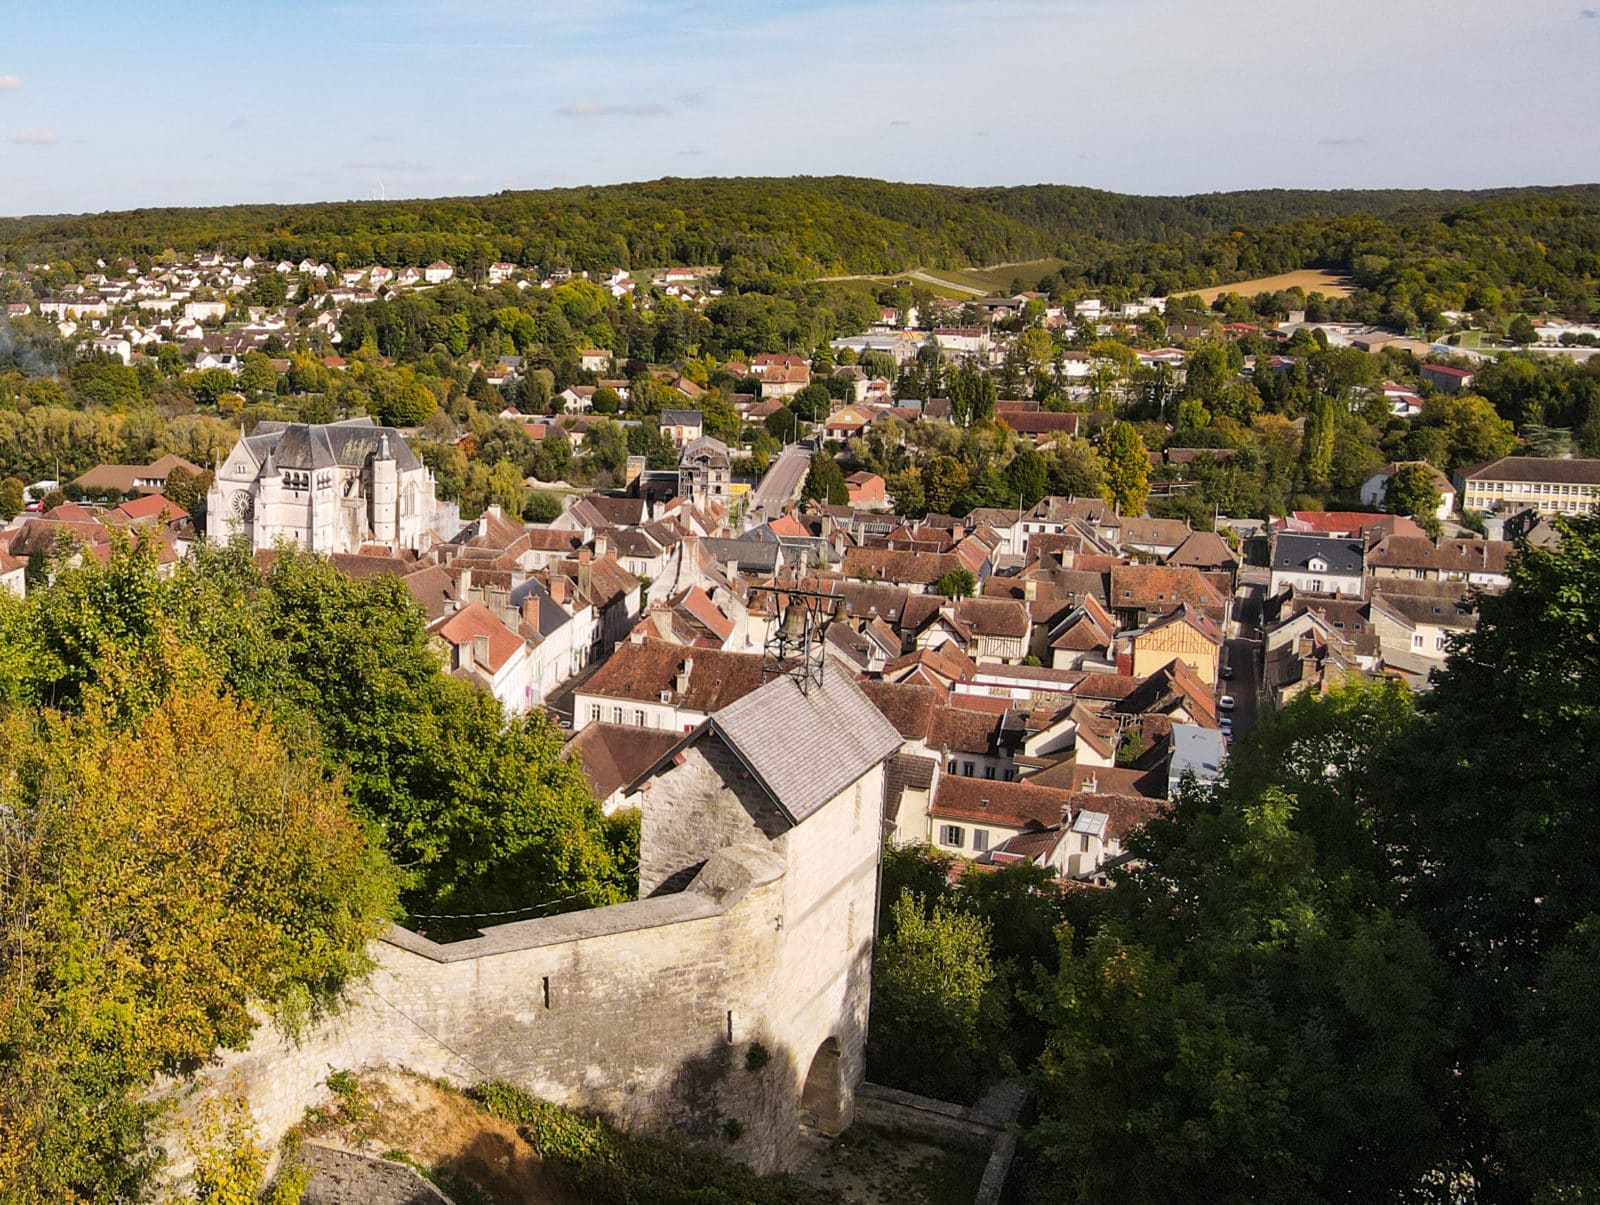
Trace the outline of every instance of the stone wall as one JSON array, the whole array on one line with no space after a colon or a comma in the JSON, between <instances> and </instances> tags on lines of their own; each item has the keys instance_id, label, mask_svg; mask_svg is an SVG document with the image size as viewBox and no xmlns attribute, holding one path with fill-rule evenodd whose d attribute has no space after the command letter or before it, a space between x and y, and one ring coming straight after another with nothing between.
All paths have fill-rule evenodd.
<instances>
[{"instance_id":1,"label":"stone wall","mask_svg":"<svg viewBox=\"0 0 1600 1205\"><path fill-rule=\"evenodd\" d=\"M478 938L443 946L398 928L375 948L376 969L343 1010L297 1040L265 1025L247 1050L225 1056L200 1079L204 1089L228 1085L244 1094L263 1141L271 1145L313 1105L325 1101L330 1071L396 1066L463 1085L499 1078L567 1107L601 1115L629 1131L724 1143L723 1150L765 1172L791 1167L797 1153L801 1087L818 1047L832 1037L841 1052L836 1091L844 1117L861 1074L870 965L857 950L793 951L813 935L813 925L787 911L795 884L780 852L757 837L754 843L718 850L683 892L605 908L498 926ZM728 1119L744 1126L744 1137L730 1147L720 1135ZM747 1069L748 1051L758 1041L770 1057L760 1069Z\"/></svg>"},{"instance_id":2,"label":"stone wall","mask_svg":"<svg viewBox=\"0 0 1600 1205\"><path fill-rule=\"evenodd\" d=\"M681 889L704 862L709 851L744 842L778 838L788 826L772 802L722 740L714 732L681 751L681 762L653 777L633 799L641 813L639 895L645 897Z\"/></svg>"}]
</instances>

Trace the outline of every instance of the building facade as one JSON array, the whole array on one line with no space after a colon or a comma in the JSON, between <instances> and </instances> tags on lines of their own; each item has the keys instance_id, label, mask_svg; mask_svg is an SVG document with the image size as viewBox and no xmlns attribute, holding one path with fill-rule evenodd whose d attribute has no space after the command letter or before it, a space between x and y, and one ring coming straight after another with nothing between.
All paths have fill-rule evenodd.
<instances>
[{"instance_id":1,"label":"building facade","mask_svg":"<svg viewBox=\"0 0 1600 1205\"><path fill-rule=\"evenodd\" d=\"M731 459L727 446L713 437L701 436L685 445L680 456L679 475L679 494L697 505L709 502L726 505L731 497Z\"/></svg>"},{"instance_id":2,"label":"building facade","mask_svg":"<svg viewBox=\"0 0 1600 1205\"><path fill-rule=\"evenodd\" d=\"M1577 515L1593 513L1600 504L1600 460L1510 456L1462 473L1460 479L1463 511L1496 512L1531 508L1544 515Z\"/></svg>"},{"instance_id":3,"label":"building facade","mask_svg":"<svg viewBox=\"0 0 1600 1205\"><path fill-rule=\"evenodd\" d=\"M396 430L363 418L328 424L259 423L252 434L242 437L217 471L208 499L208 537L219 544L244 535L254 551L268 550L281 540L323 555L358 552L364 545L380 545L393 551L425 549L431 542L436 498L433 476Z\"/></svg>"}]
</instances>

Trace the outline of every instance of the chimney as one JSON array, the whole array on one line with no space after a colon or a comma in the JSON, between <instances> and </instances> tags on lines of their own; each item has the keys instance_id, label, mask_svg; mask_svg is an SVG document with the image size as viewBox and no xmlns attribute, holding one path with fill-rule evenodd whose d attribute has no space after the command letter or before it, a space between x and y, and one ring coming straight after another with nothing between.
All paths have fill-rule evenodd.
<instances>
[{"instance_id":1,"label":"chimney","mask_svg":"<svg viewBox=\"0 0 1600 1205\"><path fill-rule=\"evenodd\" d=\"M463 567L460 572L458 583L458 599L463 603L469 600L472 587L472 571L470 567Z\"/></svg>"},{"instance_id":2,"label":"chimney","mask_svg":"<svg viewBox=\"0 0 1600 1205\"><path fill-rule=\"evenodd\" d=\"M549 581L549 593L552 600L559 605L565 606L569 598L569 579L552 574Z\"/></svg>"},{"instance_id":3,"label":"chimney","mask_svg":"<svg viewBox=\"0 0 1600 1205\"><path fill-rule=\"evenodd\" d=\"M1029 602L1037 600L1038 584L1037 580L1033 578L1028 578L1023 583L1024 599Z\"/></svg>"},{"instance_id":4,"label":"chimney","mask_svg":"<svg viewBox=\"0 0 1600 1205\"><path fill-rule=\"evenodd\" d=\"M675 683L675 689L679 695L686 695L689 689L691 676L694 662L692 657L686 657L683 662L676 676Z\"/></svg>"},{"instance_id":5,"label":"chimney","mask_svg":"<svg viewBox=\"0 0 1600 1205\"><path fill-rule=\"evenodd\" d=\"M1083 789L1085 793L1093 794L1097 793L1098 785L1098 777L1096 771L1092 771L1084 781Z\"/></svg>"},{"instance_id":6,"label":"chimney","mask_svg":"<svg viewBox=\"0 0 1600 1205\"><path fill-rule=\"evenodd\" d=\"M594 555L596 559L606 556L610 550L609 543L609 538L605 533L597 532L594 539Z\"/></svg>"},{"instance_id":7,"label":"chimney","mask_svg":"<svg viewBox=\"0 0 1600 1205\"><path fill-rule=\"evenodd\" d=\"M593 554L591 549L587 548L581 548L577 551L576 558L580 565L587 565L593 560Z\"/></svg>"},{"instance_id":8,"label":"chimney","mask_svg":"<svg viewBox=\"0 0 1600 1205\"><path fill-rule=\"evenodd\" d=\"M489 637L485 634L475 634L472 639L473 657L476 664L485 668L489 667L490 648Z\"/></svg>"}]
</instances>

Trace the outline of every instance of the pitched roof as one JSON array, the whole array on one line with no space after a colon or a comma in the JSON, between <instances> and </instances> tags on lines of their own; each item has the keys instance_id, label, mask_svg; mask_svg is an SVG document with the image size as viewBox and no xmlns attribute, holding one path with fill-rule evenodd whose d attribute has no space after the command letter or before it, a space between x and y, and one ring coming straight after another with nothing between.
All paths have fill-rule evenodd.
<instances>
[{"instance_id":1,"label":"pitched roof","mask_svg":"<svg viewBox=\"0 0 1600 1205\"><path fill-rule=\"evenodd\" d=\"M261 421L243 442L259 464L270 450L277 467L299 470L338 467L362 467L385 446L401 471L421 468L421 463L397 429L378 425L370 416L325 424L288 423L277 421Z\"/></svg>"},{"instance_id":2,"label":"pitched roof","mask_svg":"<svg viewBox=\"0 0 1600 1205\"><path fill-rule=\"evenodd\" d=\"M1010 600L979 597L959 599L954 609L957 622L967 626L974 634L1001 637L1026 638L1031 626L1028 608L1025 603Z\"/></svg>"},{"instance_id":3,"label":"pitched roof","mask_svg":"<svg viewBox=\"0 0 1600 1205\"><path fill-rule=\"evenodd\" d=\"M1238 567L1239 557L1216 532L1194 531L1166 559L1166 564L1204 569L1221 569Z\"/></svg>"},{"instance_id":4,"label":"pitched roof","mask_svg":"<svg viewBox=\"0 0 1600 1205\"><path fill-rule=\"evenodd\" d=\"M945 553L902 551L876 548L853 547L846 550L841 572L847 576L865 579L916 584L930 587L951 570L968 567L960 556Z\"/></svg>"},{"instance_id":5,"label":"pitched roof","mask_svg":"<svg viewBox=\"0 0 1600 1205\"><path fill-rule=\"evenodd\" d=\"M116 489L124 493L130 492L135 489L135 480L160 478L164 481L173 468L181 466L193 473L198 474L203 470L185 459L172 454L168 454L147 465L131 465L101 464L89 470L77 478L74 483L87 490L105 490Z\"/></svg>"},{"instance_id":6,"label":"pitched roof","mask_svg":"<svg viewBox=\"0 0 1600 1205\"><path fill-rule=\"evenodd\" d=\"M167 512L169 522L189 517L188 512L176 503L158 493L124 500L108 514L107 518L114 519L118 516L128 521L158 517L163 511Z\"/></svg>"},{"instance_id":7,"label":"pitched roof","mask_svg":"<svg viewBox=\"0 0 1600 1205\"><path fill-rule=\"evenodd\" d=\"M1271 568L1275 570L1309 571L1308 566L1313 559L1321 559L1327 566L1326 572L1346 576L1362 574L1365 562L1365 546L1363 540L1280 532L1273 540Z\"/></svg>"},{"instance_id":8,"label":"pitched roof","mask_svg":"<svg viewBox=\"0 0 1600 1205\"><path fill-rule=\"evenodd\" d=\"M429 565L405 576L404 584L416 603L426 611L431 619L436 619L445 614L456 596L456 579L445 569L436 565Z\"/></svg>"},{"instance_id":9,"label":"pitched roof","mask_svg":"<svg viewBox=\"0 0 1600 1205\"><path fill-rule=\"evenodd\" d=\"M1180 546L1192 534L1187 523L1181 519L1137 518L1123 518L1119 539L1123 545L1134 544L1168 546Z\"/></svg>"},{"instance_id":10,"label":"pitched roof","mask_svg":"<svg viewBox=\"0 0 1600 1205\"><path fill-rule=\"evenodd\" d=\"M1164 773L1120 767L1093 766L1071 761L1060 761L1023 780L1033 785L1074 792L1090 791L1154 799L1165 786L1166 780Z\"/></svg>"},{"instance_id":11,"label":"pitched roof","mask_svg":"<svg viewBox=\"0 0 1600 1205\"><path fill-rule=\"evenodd\" d=\"M1463 473L1464 480L1475 480L1600 485L1600 459L1557 459L1534 457L1510 456L1477 467Z\"/></svg>"},{"instance_id":12,"label":"pitched roof","mask_svg":"<svg viewBox=\"0 0 1600 1205\"><path fill-rule=\"evenodd\" d=\"M710 723L793 823L800 823L850 785L900 750L902 738L849 676L836 672L824 672L820 683L803 692L793 679L783 675L712 715Z\"/></svg>"},{"instance_id":13,"label":"pitched roof","mask_svg":"<svg viewBox=\"0 0 1600 1205\"><path fill-rule=\"evenodd\" d=\"M510 629L491 611L481 603L472 602L432 623L428 630L454 645L473 645L478 637L488 638L488 659L487 666L492 673L498 673L524 644L522 638Z\"/></svg>"},{"instance_id":14,"label":"pitched roof","mask_svg":"<svg viewBox=\"0 0 1600 1205\"><path fill-rule=\"evenodd\" d=\"M584 728L564 746L560 756L565 760L579 754L583 772L595 797L602 800L636 780L684 739L680 731L592 722Z\"/></svg>"},{"instance_id":15,"label":"pitched roof","mask_svg":"<svg viewBox=\"0 0 1600 1205\"><path fill-rule=\"evenodd\" d=\"M1187 566L1119 565L1110 569L1110 607L1115 608L1134 608L1164 612L1181 603L1188 603L1200 608L1213 609L1223 607L1225 600L1221 592L1196 569Z\"/></svg>"},{"instance_id":16,"label":"pitched roof","mask_svg":"<svg viewBox=\"0 0 1600 1205\"><path fill-rule=\"evenodd\" d=\"M1185 602L1171 612L1152 621L1142 630L1133 634L1131 638L1135 641L1161 629L1178 624L1184 624L1192 628L1213 644L1220 646L1224 640L1224 635L1218 626L1203 614Z\"/></svg>"},{"instance_id":17,"label":"pitched roof","mask_svg":"<svg viewBox=\"0 0 1600 1205\"><path fill-rule=\"evenodd\" d=\"M1005 827L1022 829L1054 827L1061 824L1064 810L1071 798L1071 792L1036 785L1028 781L1012 782L974 778L946 774L941 776L930 807L930 814L944 818L961 819L976 823L988 822Z\"/></svg>"},{"instance_id":18,"label":"pitched roof","mask_svg":"<svg viewBox=\"0 0 1600 1205\"><path fill-rule=\"evenodd\" d=\"M1281 530L1304 534L1319 534L1349 537L1363 537L1374 531L1384 534L1424 535L1423 530L1410 517L1370 512L1328 511L1296 511L1278 524Z\"/></svg>"},{"instance_id":19,"label":"pitched roof","mask_svg":"<svg viewBox=\"0 0 1600 1205\"><path fill-rule=\"evenodd\" d=\"M622 643L588 681L579 688L584 694L657 703L665 692L679 708L708 713L715 712L754 692L761 686L763 658L759 655L687 648L651 638L643 641ZM686 691L678 691L678 675L687 669Z\"/></svg>"},{"instance_id":20,"label":"pitched roof","mask_svg":"<svg viewBox=\"0 0 1600 1205\"><path fill-rule=\"evenodd\" d=\"M1368 564L1380 568L1419 568L1445 572L1506 574L1515 547L1512 542L1471 539L1440 539L1436 542L1425 537L1389 536L1379 542L1368 555Z\"/></svg>"},{"instance_id":21,"label":"pitched roof","mask_svg":"<svg viewBox=\"0 0 1600 1205\"><path fill-rule=\"evenodd\" d=\"M935 709L931 716L926 741L930 749L976 754L988 754L994 751L1000 725L995 713L971 710L963 707L942 706Z\"/></svg>"},{"instance_id":22,"label":"pitched roof","mask_svg":"<svg viewBox=\"0 0 1600 1205\"><path fill-rule=\"evenodd\" d=\"M944 693L932 685L863 680L860 684L862 690L884 716L906 740L922 741L929 732L933 715L943 701Z\"/></svg>"}]
</instances>

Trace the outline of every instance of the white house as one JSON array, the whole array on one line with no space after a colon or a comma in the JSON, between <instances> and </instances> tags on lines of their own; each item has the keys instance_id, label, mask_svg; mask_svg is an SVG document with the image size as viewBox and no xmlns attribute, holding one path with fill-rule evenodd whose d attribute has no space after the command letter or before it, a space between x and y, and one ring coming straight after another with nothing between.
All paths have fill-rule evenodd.
<instances>
[{"instance_id":1,"label":"white house","mask_svg":"<svg viewBox=\"0 0 1600 1205\"><path fill-rule=\"evenodd\" d=\"M1301 592L1343 594L1360 597L1365 570L1365 546L1362 540L1281 532L1274 537L1270 574L1270 592L1275 595L1290 586Z\"/></svg>"},{"instance_id":2,"label":"white house","mask_svg":"<svg viewBox=\"0 0 1600 1205\"><path fill-rule=\"evenodd\" d=\"M1408 465L1420 465L1430 473L1440 501L1433 514L1441 521L1448 519L1455 509L1456 491L1450 481L1438 470L1425 462L1415 461L1411 462L1392 462L1366 480L1360 488L1360 499L1365 506L1381 507L1385 500L1389 481L1399 469Z\"/></svg>"},{"instance_id":3,"label":"white house","mask_svg":"<svg viewBox=\"0 0 1600 1205\"><path fill-rule=\"evenodd\" d=\"M526 642L481 602L471 602L431 624L428 632L445 648L447 670L481 685L491 692L509 714L519 714L530 709L536 701L533 661Z\"/></svg>"},{"instance_id":4,"label":"white house","mask_svg":"<svg viewBox=\"0 0 1600 1205\"><path fill-rule=\"evenodd\" d=\"M429 284L438 284L450 280L454 275L453 267L443 261L436 261L423 269L423 279Z\"/></svg>"}]
</instances>

